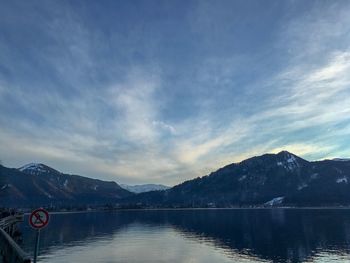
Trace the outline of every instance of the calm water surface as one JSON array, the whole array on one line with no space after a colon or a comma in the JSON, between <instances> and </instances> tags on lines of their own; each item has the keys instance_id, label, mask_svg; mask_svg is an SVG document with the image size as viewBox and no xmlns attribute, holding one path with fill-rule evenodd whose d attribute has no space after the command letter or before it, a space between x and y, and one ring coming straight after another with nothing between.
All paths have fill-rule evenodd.
<instances>
[{"instance_id":1,"label":"calm water surface","mask_svg":"<svg viewBox=\"0 0 350 263\"><path fill-rule=\"evenodd\" d=\"M125 262L201 262L205 263L222 262L350 262L350 210L340 209L234 209L230 210L175 210L141 211L99 212L62 214L52 214L49 226L42 231L39 262L104 262L108 263ZM33 251L35 232L24 222L21 227L24 240L22 246L28 252Z\"/></svg>"}]
</instances>

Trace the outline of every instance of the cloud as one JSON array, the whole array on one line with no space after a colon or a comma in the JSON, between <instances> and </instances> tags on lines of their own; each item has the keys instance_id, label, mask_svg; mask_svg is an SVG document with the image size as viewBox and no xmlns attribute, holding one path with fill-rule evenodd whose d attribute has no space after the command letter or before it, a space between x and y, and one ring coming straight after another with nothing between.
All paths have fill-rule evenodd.
<instances>
[{"instance_id":1,"label":"cloud","mask_svg":"<svg viewBox=\"0 0 350 263\"><path fill-rule=\"evenodd\" d=\"M59 170L128 183L155 182L173 184L208 173L227 164L258 154L288 150L312 160L332 155L339 157L348 155L350 115L350 66L348 5L334 4L316 4L309 10L288 13L278 18L280 25L266 19L252 24L266 23L263 28L274 28L273 34L261 38L258 31L245 32L245 20L233 22L231 9L201 3L180 22L175 14L169 18L158 18L165 23L155 22L145 15L142 21L129 16L119 23L107 15L100 19L92 19L88 4L84 10L62 4L42 6L41 12L48 14L47 23L40 24L42 17L33 16L28 23L35 26L37 40L12 42L8 39L0 41L0 46L4 47L0 67L0 153L5 165L17 167L32 161L46 162ZM0 32L11 29L12 35L29 29L23 21L18 25L11 21L6 28L0 26ZM171 38L162 37L162 33L170 31ZM169 27L175 20L176 28ZM124 11L122 4L118 10Z\"/></svg>"},{"instance_id":2,"label":"cloud","mask_svg":"<svg viewBox=\"0 0 350 263\"><path fill-rule=\"evenodd\" d=\"M158 127L163 130L170 133L170 134L174 135L176 134L176 130L173 126L162 121L153 121L152 124L157 127Z\"/></svg>"},{"instance_id":3,"label":"cloud","mask_svg":"<svg viewBox=\"0 0 350 263\"><path fill-rule=\"evenodd\" d=\"M120 113L121 117L118 121L121 122L120 128L123 130L128 140L136 141L141 143L148 140L152 141L157 135L153 124L154 120L157 116L157 102L154 97L154 94L159 86L157 76L147 76L141 73L130 73L126 82L114 85L110 90L110 95L106 98L108 102L113 104L116 112Z\"/></svg>"}]
</instances>

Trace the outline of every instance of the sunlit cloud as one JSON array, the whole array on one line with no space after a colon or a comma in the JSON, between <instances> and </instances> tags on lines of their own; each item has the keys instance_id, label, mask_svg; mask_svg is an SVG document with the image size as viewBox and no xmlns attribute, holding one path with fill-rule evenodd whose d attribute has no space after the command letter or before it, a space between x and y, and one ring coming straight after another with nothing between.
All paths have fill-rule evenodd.
<instances>
[{"instance_id":1,"label":"sunlit cloud","mask_svg":"<svg viewBox=\"0 0 350 263\"><path fill-rule=\"evenodd\" d=\"M96 4L104 15L96 17L93 8L86 2L82 9L71 3L38 1L35 6L6 3L0 11L0 33L3 37L0 42L0 158L6 166L17 167L32 161L45 163L59 170L124 183L163 183L171 185L206 174L227 164L268 152L287 150L311 160L333 157L350 157L350 111L350 35L349 4L344 2L304 4L295 1L280 3L274 7L267 4L258 13L237 2L218 3L207 1L191 3L191 8L184 2L167 14L161 5L151 9L145 0L137 3L139 9L147 11L143 16L137 16L123 3ZM13 20L5 14L12 14L24 19ZM154 21L154 12L160 16Z\"/></svg>"}]
</instances>

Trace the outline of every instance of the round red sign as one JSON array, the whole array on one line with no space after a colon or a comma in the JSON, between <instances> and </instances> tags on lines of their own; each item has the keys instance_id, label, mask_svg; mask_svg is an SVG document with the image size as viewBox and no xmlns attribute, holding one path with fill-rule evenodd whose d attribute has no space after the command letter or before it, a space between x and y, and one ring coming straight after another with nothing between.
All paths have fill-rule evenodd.
<instances>
[{"instance_id":1,"label":"round red sign","mask_svg":"<svg viewBox=\"0 0 350 263\"><path fill-rule=\"evenodd\" d=\"M40 229L44 227L48 224L49 220L49 216L48 212L44 209L43 208L39 208L39 209L34 210L31 214L29 218L29 222L32 227L36 229Z\"/></svg>"}]
</instances>

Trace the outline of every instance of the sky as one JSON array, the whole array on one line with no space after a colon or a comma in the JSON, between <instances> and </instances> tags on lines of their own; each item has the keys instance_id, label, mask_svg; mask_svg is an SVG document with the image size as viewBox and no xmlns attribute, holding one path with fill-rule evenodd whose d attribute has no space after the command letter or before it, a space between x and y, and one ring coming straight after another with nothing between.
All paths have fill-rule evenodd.
<instances>
[{"instance_id":1,"label":"sky","mask_svg":"<svg viewBox=\"0 0 350 263\"><path fill-rule=\"evenodd\" d=\"M277 0L219 1L150 0L110 1L72 1L34 0L30 1L0 0L0 159L2 164L9 167L18 167L31 162L43 163L63 172L129 184L158 183L173 185L211 172L223 166L253 156L287 150L309 160L350 156L350 1L281 1Z\"/></svg>"}]
</instances>

